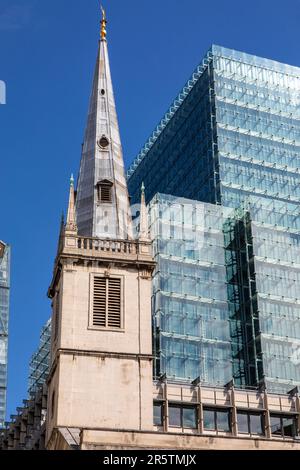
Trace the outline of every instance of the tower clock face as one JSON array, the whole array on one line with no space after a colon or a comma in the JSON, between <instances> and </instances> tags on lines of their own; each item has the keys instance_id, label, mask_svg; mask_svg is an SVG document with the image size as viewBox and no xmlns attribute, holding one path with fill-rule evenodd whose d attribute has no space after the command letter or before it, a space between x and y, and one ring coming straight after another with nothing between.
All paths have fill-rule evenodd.
<instances>
[{"instance_id":1,"label":"tower clock face","mask_svg":"<svg viewBox=\"0 0 300 470\"><path fill-rule=\"evenodd\" d=\"M109 146L109 142L108 138L104 135L99 139L98 144L100 148L105 149Z\"/></svg>"}]
</instances>

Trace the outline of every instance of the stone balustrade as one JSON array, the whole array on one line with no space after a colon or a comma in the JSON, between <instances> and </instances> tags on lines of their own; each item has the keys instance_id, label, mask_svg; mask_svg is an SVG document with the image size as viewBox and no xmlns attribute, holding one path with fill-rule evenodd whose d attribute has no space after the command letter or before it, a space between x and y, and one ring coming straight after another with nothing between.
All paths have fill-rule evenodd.
<instances>
[{"instance_id":1,"label":"stone balustrade","mask_svg":"<svg viewBox=\"0 0 300 470\"><path fill-rule=\"evenodd\" d=\"M108 240L93 238L89 238L77 237L77 245L78 249L85 250L100 252L120 253L125 254L138 254L139 250L139 242L135 240L122 241Z\"/></svg>"}]
</instances>

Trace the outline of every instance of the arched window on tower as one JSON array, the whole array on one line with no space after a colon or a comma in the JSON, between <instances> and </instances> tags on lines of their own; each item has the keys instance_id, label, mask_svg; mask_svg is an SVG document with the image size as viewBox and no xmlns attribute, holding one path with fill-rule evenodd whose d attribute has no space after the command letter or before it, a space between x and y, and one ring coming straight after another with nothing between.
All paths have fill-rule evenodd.
<instances>
[{"instance_id":1,"label":"arched window on tower","mask_svg":"<svg viewBox=\"0 0 300 470\"><path fill-rule=\"evenodd\" d=\"M111 203L112 201L112 190L113 184L111 181L107 180L103 180L99 182L98 182L97 186L98 202L99 203Z\"/></svg>"}]
</instances>

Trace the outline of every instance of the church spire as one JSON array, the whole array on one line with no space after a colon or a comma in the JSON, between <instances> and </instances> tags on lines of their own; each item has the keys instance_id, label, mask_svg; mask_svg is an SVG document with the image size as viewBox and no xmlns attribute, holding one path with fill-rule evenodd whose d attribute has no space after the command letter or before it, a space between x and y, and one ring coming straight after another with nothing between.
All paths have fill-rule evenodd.
<instances>
[{"instance_id":1,"label":"church spire","mask_svg":"<svg viewBox=\"0 0 300 470\"><path fill-rule=\"evenodd\" d=\"M115 239L123 239L132 238L132 223L122 150L111 75L106 37L106 26L107 22L105 12L102 8L101 33L89 109L88 118L82 154L81 164L78 182L76 205L78 232L81 236Z\"/></svg>"}]
</instances>

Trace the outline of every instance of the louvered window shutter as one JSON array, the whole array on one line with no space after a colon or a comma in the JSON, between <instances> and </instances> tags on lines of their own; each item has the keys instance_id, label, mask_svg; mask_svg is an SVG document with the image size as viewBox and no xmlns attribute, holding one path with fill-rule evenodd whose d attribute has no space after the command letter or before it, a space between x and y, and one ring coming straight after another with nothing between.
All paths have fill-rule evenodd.
<instances>
[{"instance_id":1,"label":"louvered window shutter","mask_svg":"<svg viewBox=\"0 0 300 470\"><path fill-rule=\"evenodd\" d=\"M111 186L102 185L101 187L100 185L100 201L103 202L109 203L112 201L111 190Z\"/></svg>"},{"instance_id":2,"label":"louvered window shutter","mask_svg":"<svg viewBox=\"0 0 300 470\"><path fill-rule=\"evenodd\" d=\"M108 279L108 300L107 319L108 327L119 328L121 327L121 279Z\"/></svg>"},{"instance_id":3,"label":"louvered window shutter","mask_svg":"<svg viewBox=\"0 0 300 470\"><path fill-rule=\"evenodd\" d=\"M121 328L121 279L94 277L94 284L93 307L93 326L105 328L105 327L114 328Z\"/></svg>"}]
</instances>

